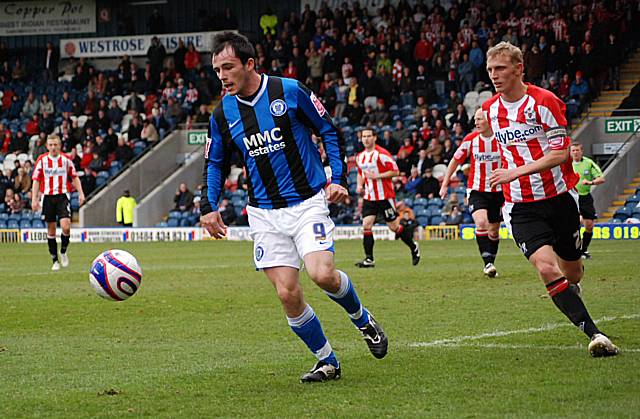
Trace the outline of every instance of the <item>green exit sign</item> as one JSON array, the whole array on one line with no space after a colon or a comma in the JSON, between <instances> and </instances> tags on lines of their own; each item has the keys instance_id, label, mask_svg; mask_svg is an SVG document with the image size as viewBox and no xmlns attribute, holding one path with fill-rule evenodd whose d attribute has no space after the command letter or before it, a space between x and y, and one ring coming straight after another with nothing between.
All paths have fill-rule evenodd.
<instances>
[{"instance_id":1,"label":"green exit sign","mask_svg":"<svg viewBox=\"0 0 640 419\"><path fill-rule=\"evenodd\" d=\"M206 144L207 137L207 133L206 129L201 131L189 131L187 134L187 141L189 145L202 145Z\"/></svg>"},{"instance_id":2,"label":"green exit sign","mask_svg":"<svg viewBox=\"0 0 640 419\"><path fill-rule=\"evenodd\" d=\"M609 134L622 133L632 133L636 131L640 125L640 118L632 119L614 118L610 118L605 121L605 133Z\"/></svg>"}]
</instances>

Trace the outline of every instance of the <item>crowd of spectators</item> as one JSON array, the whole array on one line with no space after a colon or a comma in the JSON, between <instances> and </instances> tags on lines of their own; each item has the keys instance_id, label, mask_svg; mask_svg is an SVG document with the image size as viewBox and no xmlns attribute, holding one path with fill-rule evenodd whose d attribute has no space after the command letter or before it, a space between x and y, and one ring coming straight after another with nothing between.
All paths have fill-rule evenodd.
<instances>
[{"instance_id":1,"label":"crowd of spectators","mask_svg":"<svg viewBox=\"0 0 640 419\"><path fill-rule=\"evenodd\" d=\"M0 166L0 195L4 202L0 207L0 213L18 213L30 207L30 180L34 164L40 155L47 152L45 145L48 134L57 134L62 138L63 150L74 162L87 195L120 171L126 164L162 139L181 122L207 122L209 118L209 107L215 97L219 96L220 88L209 67L204 66L199 53L190 42L187 46L181 42L173 56L168 56L164 47L155 37L147 53L146 65L142 69L126 55L122 57L117 69L98 70L88 59L70 60L59 67L58 53L51 43L47 44L41 66L34 72L19 71L23 68L18 51L10 51L0 44ZM73 210L77 210L77 201L72 201Z\"/></svg>"}]
</instances>

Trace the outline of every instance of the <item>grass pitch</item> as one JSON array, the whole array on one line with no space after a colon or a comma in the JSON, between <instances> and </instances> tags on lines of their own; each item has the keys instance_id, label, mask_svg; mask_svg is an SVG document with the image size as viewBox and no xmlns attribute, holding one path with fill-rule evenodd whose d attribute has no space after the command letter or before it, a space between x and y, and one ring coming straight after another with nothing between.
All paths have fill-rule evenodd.
<instances>
[{"instance_id":1,"label":"grass pitch","mask_svg":"<svg viewBox=\"0 0 640 419\"><path fill-rule=\"evenodd\" d=\"M357 270L353 265L363 254L360 241L343 241L336 244L337 265L351 275L363 303L370 308L390 336L390 352L384 360L374 359L340 307L328 299L303 273L305 296L317 313L344 369L340 381L313 385L298 384L299 377L315 360L289 328L269 281L252 267L250 242L145 243L137 244L71 244L69 269L51 273L46 245L0 244L0 417L149 417L153 418L268 417L638 417L640 413L640 286L638 271L639 242L593 242L583 287L584 299L591 313L622 351L619 357L593 360L586 351L587 341L551 303L540 280L512 242L503 239L497 264L501 277L489 280L482 276L482 265L474 242L421 242L423 262L412 268L408 249L400 242L376 242L376 269ZM143 286L133 298L123 303L108 302L94 295L87 278L91 259L110 246L126 249L136 256L144 269Z\"/></svg>"}]
</instances>

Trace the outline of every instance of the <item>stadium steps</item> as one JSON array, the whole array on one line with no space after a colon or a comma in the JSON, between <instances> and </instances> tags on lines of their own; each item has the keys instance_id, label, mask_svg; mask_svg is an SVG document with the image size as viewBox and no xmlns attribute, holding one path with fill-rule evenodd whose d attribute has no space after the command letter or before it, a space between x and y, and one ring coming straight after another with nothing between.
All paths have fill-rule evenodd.
<instances>
[{"instance_id":1,"label":"stadium steps","mask_svg":"<svg viewBox=\"0 0 640 419\"><path fill-rule=\"evenodd\" d=\"M616 200L613 201L611 205L606 212L603 213L597 221L602 223L607 222L613 217L617 209L623 206L630 195L634 194L638 187L640 187L640 171L637 177L634 177L628 185L628 188L623 189L623 194L617 196Z\"/></svg>"},{"instance_id":2,"label":"stadium steps","mask_svg":"<svg viewBox=\"0 0 640 419\"><path fill-rule=\"evenodd\" d=\"M590 104L588 112L585 112L577 118L574 119L574 130L578 128L587 117L605 117L610 116L612 111L617 108L624 99L629 93L632 88L640 81L640 50L633 53L628 61L621 66L620 71L620 90L603 91L599 98Z\"/></svg>"}]
</instances>

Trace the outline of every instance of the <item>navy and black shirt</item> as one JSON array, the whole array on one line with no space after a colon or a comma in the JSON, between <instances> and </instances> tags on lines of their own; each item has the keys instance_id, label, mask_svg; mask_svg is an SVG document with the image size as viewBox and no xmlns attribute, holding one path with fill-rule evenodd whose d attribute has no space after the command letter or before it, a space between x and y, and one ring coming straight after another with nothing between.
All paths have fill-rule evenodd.
<instances>
[{"instance_id":1,"label":"navy and black shirt","mask_svg":"<svg viewBox=\"0 0 640 419\"><path fill-rule=\"evenodd\" d=\"M247 172L249 205L267 209L290 207L315 195L328 184L318 148L311 139L311 132L322 138L331 167L332 177L331 182L346 187L346 165L344 151L344 140L341 133L332 123L330 117L320 101L307 87L292 79L263 75L259 90L253 98L243 99L237 96L226 95L213 113L210 120L209 134L205 148L205 164L201 205L201 212L205 214L217 210L220 196L230 169L230 159L234 150L238 150L243 157Z\"/></svg>"}]
</instances>

